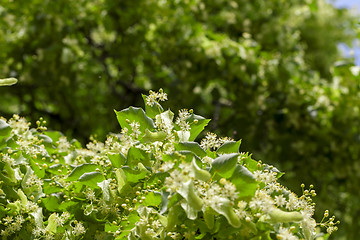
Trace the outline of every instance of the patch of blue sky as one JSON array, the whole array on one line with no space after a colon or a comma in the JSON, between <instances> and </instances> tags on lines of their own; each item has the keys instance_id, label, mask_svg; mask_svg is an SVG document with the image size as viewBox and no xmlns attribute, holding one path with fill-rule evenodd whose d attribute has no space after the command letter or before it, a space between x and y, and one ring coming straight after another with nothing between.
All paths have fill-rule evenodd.
<instances>
[{"instance_id":1,"label":"patch of blue sky","mask_svg":"<svg viewBox=\"0 0 360 240\"><path fill-rule=\"evenodd\" d=\"M360 46L358 38L357 40L356 40L352 43L352 47L345 44L341 43L338 47L345 57L352 58L354 58L355 65L360 66ZM328 2L332 3L335 7L340 8L344 8L353 9L360 17L360 0L328 0Z\"/></svg>"},{"instance_id":2,"label":"patch of blue sky","mask_svg":"<svg viewBox=\"0 0 360 240\"><path fill-rule=\"evenodd\" d=\"M360 1L358 0L330 0L328 1L332 3L332 4L338 8L354 8L358 10L360 10Z\"/></svg>"}]
</instances>

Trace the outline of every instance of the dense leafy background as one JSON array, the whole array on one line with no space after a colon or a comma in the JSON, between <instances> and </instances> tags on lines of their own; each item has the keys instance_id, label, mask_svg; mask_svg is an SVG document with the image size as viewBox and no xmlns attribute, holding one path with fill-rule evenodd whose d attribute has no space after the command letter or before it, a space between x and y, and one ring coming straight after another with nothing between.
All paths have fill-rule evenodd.
<instances>
[{"instance_id":1,"label":"dense leafy background","mask_svg":"<svg viewBox=\"0 0 360 240\"><path fill-rule=\"evenodd\" d=\"M346 62L336 63L339 58L336 46L340 42L351 42L355 37L356 22L346 10L338 10L321 0L232 1L224 0L204 2L196 0L180 1L166 1L144 0L124 1L96 0L62 1L25 0L2 2L0 8L0 77L18 77L20 83L14 87L3 87L0 91L0 114L8 118L14 113L19 113L34 122L42 115L51 127L85 141L90 134L97 134L102 138L108 131L119 132L112 109L121 109L131 105L140 105L139 93L162 87L170 95L169 106L195 108L201 115L213 119L210 124L211 130L221 134L243 139L242 151L253 151L256 158L271 162L288 173L282 179L295 190L301 182L314 183L318 191L318 204L320 208L336 209L342 223L337 238L356 239L359 224L360 198L358 194L360 147L359 77L355 68Z\"/></svg>"}]
</instances>

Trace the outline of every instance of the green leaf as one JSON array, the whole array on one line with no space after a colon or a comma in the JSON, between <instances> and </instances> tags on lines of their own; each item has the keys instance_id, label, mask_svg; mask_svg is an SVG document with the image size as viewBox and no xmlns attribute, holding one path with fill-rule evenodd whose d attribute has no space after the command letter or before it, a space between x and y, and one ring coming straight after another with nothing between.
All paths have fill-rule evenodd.
<instances>
[{"instance_id":1,"label":"green leaf","mask_svg":"<svg viewBox=\"0 0 360 240\"><path fill-rule=\"evenodd\" d=\"M256 182L255 176L245 167L241 165L236 165L235 169L232 176L231 176L230 180L234 183L239 179L243 179L245 181L249 183Z\"/></svg>"},{"instance_id":2,"label":"green leaf","mask_svg":"<svg viewBox=\"0 0 360 240\"><path fill-rule=\"evenodd\" d=\"M213 229L214 228L215 218L214 211L209 207L208 207L204 210L203 215L204 219L206 224L209 229Z\"/></svg>"},{"instance_id":3,"label":"green leaf","mask_svg":"<svg viewBox=\"0 0 360 240\"><path fill-rule=\"evenodd\" d=\"M58 194L51 194L51 195L47 197L42 199L42 203L43 203L46 209L53 212L54 211L58 211L59 207L60 200Z\"/></svg>"},{"instance_id":4,"label":"green leaf","mask_svg":"<svg viewBox=\"0 0 360 240\"><path fill-rule=\"evenodd\" d=\"M140 217L139 217L137 212L135 211L134 211L127 216L127 221L121 221L120 226L121 230L121 234L115 239L119 239L124 240L129 238L127 236L134 227L137 222L139 221Z\"/></svg>"},{"instance_id":5,"label":"green leaf","mask_svg":"<svg viewBox=\"0 0 360 240\"><path fill-rule=\"evenodd\" d=\"M119 228L120 227L116 224L114 224L107 222L105 225L105 232L112 232L112 233L117 231Z\"/></svg>"},{"instance_id":6,"label":"green leaf","mask_svg":"<svg viewBox=\"0 0 360 240\"><path fill-rule=\"evenodd\" d=\"M109 179L105 180L101 182L99 182L98 181L97 186L101 188L103 195L103 199L106 201L110 201L110 184L111 180Z\"/></svg>"},{"instance_id":7,"label":"green leaf","mask_svg":"<svg viewBox=\"0 0 360 240\"><path fill-rule=\"evenodd\" d=\"M169 176L169 173L165 172L157 172L153 174L152 174L148 180L143 184L145 184L144 187L150 186L153 185L158 185L156 184L162 183L166 180L164 179Z\"/></svg>"},{"instance_id":8,"label":"green leaf","mask_svg":"<svg viewBox=\"0 0 360 240\"><path fill-rule=\"evenodd\" d=\"M150 154L148 153L144 150L136 147L137 146L133 146L128 150L127 159L127 165L131 166L129 167L133 167L135 166L140 162L146 166L150 166Z\"/></svg>"},{"instance_id":9,"label":"green leaf","mask_svg":"<svg viewBox=\"0 0 360 240\"><path fill-rule=\"evenodd\" d=\"M59 209L61 211L69 211L69 209L77 209L81 208L81 203L80 203L76 201L64 201L60 204Z\"/></svg>"},{"instance_id":10,"label":"green leaf","mask_svg":"<svg viewBox=\"0 0 360 240\"><path fill-rule=\"evenodd\" d=\"M176 160L177 159L180 157L182 161L184 161L189 163L193 160L194 156L196 159L200 159L192 152L187 150L182 150L178 152L175 152L174 156ZM177 153L179 154L176 154Z\"/></svg>"},{"instance_id":11,"label":"green leaf","mask_svg":"<svg viewBox=\"0 0 360 240\"><path fill-rule=\"evenodd\" d=\"M48 144L52 144L53 142L52 138L51 138L48 136L44 134L39 134L38 137L39 139L43 140L43 143Z\"/></svg>"},{"instance_id":12,"label":"green leaf","mask_svg":"<svg viewBox=\"0 0 360 240\"><path fill-rule=\"evenodd\" d=\"M136 183L140 180L145 178L145 177L148 173L147 171L143 170L136 170L132 169L127 166L126 166L122 168L126 176L127 181L132 183Z\"/></svg>"},{"instance_id":13,"label":"green leaf","mask_svg":"<svg viewBox=\"0 0 360 240\"><path fill-rule=\"evenodd\" d=\"M112 167L116 168L120 168L125 165L126 159L126 157L120 152L116 154L110 153L107 154L107 155L109 158L111 162L112 166Z\"/></svg>"},{"instance_id":14,"label":"green leaf","mask_svg":"<svg viewBox=\"0 0 360 240\"><path fill-rule=\"evenodd\" d=\"M15 174L15 171L14 170L8 162L5 162L4 168L4 172L5 172L8 178L12 183L16 183L17 181Z\"/></svg>"},{"instance_id":15,"label":"green leaf","mask_svg":"<svg viewBox=\"0 0 360 240\"><path fill-rule=\"evenodd\" d=\"M36 175L40 178L43 178L45 175L45 170L40 164L36 164L36 163L33 159L29 159L30 165L32 168L32 169Z\"/></svg>"},{"instance_id":16,"label":"green leaf","mask_svg":"<svg viewBox=\"0 0 360 240\"><path fill-rule=\"evenodd\" d=\"M186 217L182 208L179 204L177 204L170 208L169 207L168 217L168 221L167 226L169 230L170 231L176 230L175 229L176 225L180 225L184 223L185 217Z\"/></svg>"},{"instance_id":17,"label":"green leaf","mask_svg":"<svg viewBox=\"0 0 360 240\"><path fill-rule=\"evenodd\" d=\"M263 170L267 170L271 172L275 172L276 174L276 178L278 178L278 179L285 174L284 172L280 172L276 167L266 164L263 164Z\"/></svg>"},{"instance_id":18,"label":"green leaf","mask_svg":"<svg viewBox=\"0 0 360 240\"><path fill-rule=\"evenodd\" d=\"M212 162L212 166L211 171L213 173L217 173L222 177L227 178L231 177L235 168L239 154L237 153L233 153L229 154L225 154L217 158Z\"/></svg>"},{"instance_id":19,"label":"green leaf","mask_svg":"<svg viewBox=\"0 0 360 240\"><path fill-rule=\"evenodd\" d=\"M232 175L230 179L229 180L235 185L237 190L239 193L238 197L243 198L250 198L254 196L255 194L256 189L258 188L258 184L255 179L254 175L245 167L237 164Z\"/></svg>"},{"instance_id":20,"label":"green leaf","mask_svg":"<svg viewBox=\"0 0 360 240\"><path fill-rule=\"evenodd\" d=\"M54 193L61 192L64 190L63 186L59 183L50 179L44 179L43 189L45 194L50 194ZM51 185L49 184L52 183Z\"/></svg>"},{"instance_id":21,"label":"green leaf","mask_svg":"<svg viewBox=\"0 0 360 240\"><path fill-rule=\"evenodd\" d=\"M56 143L60 138L60 137L64 136L61 132L57 131L47 131L43 134L51 138L54 143Z\"/></svg>"},{"instance_id":22,"label":"green leaf","mask_svg":"<svg viewBox=\"0 0 360 240\"><path fill-rule=\"evenodd\" d=\"M192 152L199 157L202 158L206 156L206 154L205 150L201 148L199 144L196 142L180 142L176 144L174 144L175 150L179 151L184 150L190 151Z\"/></svg>"},{"instance_id":23,"label":"green leaf","mask_svg":"<svg viewBox=\"0 0 360 240\"><path fill-rule=\"evenodd\" d=\"M93 212L94 208L93 204L92 203L87 205L86 204L84 211L84 215L88 216Z\"/></svg>"},{"instance_id":24,"label":"green leaf","mask_svg":"<svg viewBox=\"0 0 360 240\"><path fill-rule=\"evenodd\" d=\"M189 122L190 126L191 126L190 135L189 141L194 141L199 134L204 130L205 126L207 126L210 121L210 119L206 119L201 116L193 114L189 117L188 117L186 121Z\"/></svg>"},{"instance_id":25,"label":"green leaf","mask_svg":"<svg viewBox=\"0 0 360 240\"><path fill-rule=\"evenodd\" d=\"M147 116L154 119L156 115L157 115L163 112L164 110L162 106L157 102L155 102L153 106L150 106L146 104L146 95L142 94L142 97L144 101L145 105L145 111Z\"/></svg>"},{"instance_id":26,"label":"green leaf","mask_svg":"<svg viewBox=\"0 0 360 240\"><path fill-rule=\"evenodd\" d=\"M14 183L12 179L10 177L6 176L0 172L0 177L1 181L5 183L5 184L9 184Z\"/></svg>"},{"instance_id":27,"label":"green leaf","mask_svg":"<svg viewBox=\"0 0 360 240\"><path fill-rule=\"evenodd\" d=\"M212 151L209 149L207 149L206 152L208 157L213 158L211 159L215 159L219 156L215 153L217 152Z\"/></svg>"},{"instance_id":28,"label":"green leaf","mask_svg":"<svg viewBox=\"0 0 360 240\"><path fill-rule=\"evenodd\" d=\"M200 210L198 210L190 203L186 201L182 201L184 202L181 202L181 206L184 210L186 214L188 219L193 220L195 220L197 217L198 211Z\"/></svg>"},{"instance_id":29,"label":"green leaf","mask_svg":"<svg viewBox=\"0 0 360 240\"><path fill-rule=\"evenodd\" d=\"M35 185L28 185L27 182L30 178L31 179L34 172L31 168L30 166L26 166L26 173L21 182L22 189L27 196L33 195L34 197L34 201L38 201L37 200L46 195L42 192L42 188L41 185L33 184Z\"/></svg>"},{"instance_id":30,"label":"green leaf","mask_svg":"<svg viewBox=\"0 0 360 240\"><path fill-rule=\"evenodd\" d=\"M88 172L83 174L78 180L80 182L85 185L89 186L93 188L99 188L98 183L104 181L105 179L102 173L96 171L94 172Z\"/></svg>"},{"instance_id":31,"label":"green leaf","mask_svg":"<svg viewBox=\"0 0 360 240\"><path fill-rule=\"evenodd\" d=\"M43 219L42 208L38 207L40 208L38 208L34 211L30 212L30 213L34 218L36 227L42 229L44 225L43 223Z\"/></svg>"},{"instance_id":32,"label":"green leaf","mask_svg":"<svg viewBox=\"0 0 360 240\"><path fill-rule=\"evenodd\" d=\"M48 224L46 228L45 229L46 232L55 233L57 232L57 220L58 218L57 213L52 213L48 219Z\"/></svg>"},{"instance_id":33,"label":"green leaf","mask_svg":"<svg viewBox=\"0 0 360 240\"><path fill-rule=\"evenodd\" d=\"M149 191L147 195L146 193L146 199L145 197L144 204L147 206L152 206L156 207L160 205L161 201L161 196L160 192L154 191Z\"/></svg>"},{"instance_id":34,"label":"green leaf","mask_svg":"<svg viewBox=\"0 0 360 240\"><path fill-rule=\"evenodd\" d=\"M197 164L195 158L193 158L193 160L191 164L192 166L192 170L194 174L194 177L199 180L206 181L207 181L211 178L211 174L206 170L200 168Z\"/></svg>"},{"instance_id":35,"label":"green leaf","mask_svg":"<svg viewBox=\"0 0 360 240\"><path fill-rule=\"evenodd\" d=\"M128 125L134 121L139 123L140 125L139 130L143 133L144 133L146 129L152 130L155 128L153 120L151 118L147 117L143 109L134 107L130 107L121 111L115 111L117 118L118 121L122 129L123 128L127 128L129 131L129 133L133 133L130 125Z\"/></svg>"},{"instance_id":36,"label":"green leaf","mask_svg":"<svg viewBox=\"0 0 360 240\"><path fill-rule=\"evenodd\" d=\"M118 188L117 189L119 194L121 194L124 186L125 186L127 182L127 178L125 173L123 169L119 168L120 169L116 169L115 174L117 181L118 185L117 183Z\"/></svg>"},{"instance_id":37,"label":"green leaf","mask_svg":"<svg viewBox=\"0 0 360 240\"><path fill-rule=\"evenodd\" d=\"M20 199L22 207L25 208L28 202L28 201L27 197L21 189L18 189L17 193Z\"/></svg>"},{"instance_id":38,"label":"green leaf","mask_svg":"<svg viewBox=\"0 0 360 240\"><path fill-rule=\"evenodd\" d=\"M239 149L241 144L241 140L237 141L232 141L226 142L220 146L216 152L220 154L231 153L239 153Z\"/></svg>"},{"instance_id":39,"label":"green leaf","mask_svg":"<svg viewBox=\"0 0 360 240\"><path fill-rule=\"evenodd\" d=\"M161 198L160 213L161 214L163 215L167 210L167 208L168 206L170 193L163 190L161 192Z\"/></svg>"},{"instance_id":40,"label":"green leaf","mask_svg":"<svg viewBox=\"0 0 360 240\"><path fill-rule=\"evenodd\" d=\"M214 210L225 217L228 220L229 224L235 228L239 228L241 224L241 222L239 218L235 212L233 208L230 200L226 198L221 197L215 205L215 206Z\"/></svg>"},{"instance_id":41,"label":"green leaf","mask_svg":"<svg viewBox=\"0 0 360 240\"><path fill-rule=\"evenodd\" d=\"M55 175L65 174L64 175L68 172L67 171L66 167L62 164L55 164L53 165L52 165L46 169L46 171L51 173Z\"/></svg>"},{"instance_id":42,"label":"green leaf","mask_svg":"<svg viewBox=\"0 0 360 240\"><path fill-rule=\"evenodd\" d=\"M243 162L243 165L247 167L247 169L251 172L253 172L257 170L262 170L262 165L259 169L258 162L252 159L251 156L252 155L250 155L246 157Z\"/></svg>"},{"instance_id":43,"label":"green leaf","mask_svg":"<svg viewBox=\"0 0 360 240\"><path fill-rule=\"evenodd\" d=\"M176 205L179 202L183 199L181 195L177 193L172 195L171 196L169 200L168 198L167 208L169 209Z\"/></svg>"},{"instance_id":44,"label":"green leaf","mask_svg":"<svg viewBox=\"0 0 360 240\"><path fill-rule=\"evenodd\" d=\"M95 171L98 167L98 166L94 164L84 163L86 164L82 164L74 168L70 174L68 176L66 180L69 181L75 181L79 179L83 174L87 172L91 172Z\"/></svg>"},{"instance_id":45,"label":"green leaf","mask_svg":"<svg viewBox=\"0 0 360 240\"><path fill-rule=\"evenodd\" d=\"M4 79L0 79L0 86L10 86L15 84L19 81L15 78L6 78Z\"/></svg>"},{"instance_id":46,"label":"green leaf","mask_svg":"<svg viewBox=\"0 0 360 240\"><path fill-rule=\"evenodd\" d=\"M6 211L7 209L11 214L16 213L13 215L18 214L19 214L19 213L21 209L21 203L18 201L14 201L16 202L11 202L7 203L6 207Z\"/></svg>"},{"instance_id":47,"label":"green leaf","mask_svg":"<svg viewBox=\"0 0 360 240\"><path fill-rule=\"evenodd\" d=\"M7 122L1 119L0 120L0 135L1 137L5 137L5 138L9 136L10 136L11 131L12 129L9 124L5 123Z\"/></svg>"},{"instance_id":48,"label":"green leaf","mask_svg":"<svg viewBox=\"0 0 360 240\"><path fill-rule=\"evenodd\" d=\"M187 201L181 204L181 205L187 214L188 218L194 220L197 216L197 212L200 211L203 205L203 201L202 200L195 192L192 179L183 184L177 192Z\"/></svg>"}]
</instances>

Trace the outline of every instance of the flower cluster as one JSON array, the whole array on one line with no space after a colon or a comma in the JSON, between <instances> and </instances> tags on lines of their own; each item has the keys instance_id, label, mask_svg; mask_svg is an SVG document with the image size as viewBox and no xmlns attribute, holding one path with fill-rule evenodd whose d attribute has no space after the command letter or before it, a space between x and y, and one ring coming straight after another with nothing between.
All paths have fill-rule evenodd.
<instances>
[{"instance_id":1,"label":"flower cluster","mask_svg":"<svg viewBox=\"0 0 360 240\"><path fill-rule=\"evenodd\" d=\"M146 104L150 106L154 106L154 104L159 102L160 101L166 101L167 99L167 94L161 89L159 89L159 92L155 92L151 90L150 91L148 96L146 96Z\"/></svg>"},{"instance_id":2,"label":"flower cluster","mask_svg":"<svg viewBox=\"0 0 360 240\"><path fill-rule=\"evenodd\" d=\"M203 149L216 149L220 147L223 144L230 141L233 141L233 139L226 137L218 138L216 134L214 133L208 132L205 137L201 140L201 144L200 144Z\"/></svg>"},{"instance_id":3,"label":"flower cluster","mask_svg":"<svg viewBox=\"0 0 360 240\"><path fill-rule=\"evenodd\" d=\"M338 229L334 216L328 219L329 211L325 212L323 219L318 224L314 219L315 206L311 199L317 195L311 185L306 191L302 185L303 194L298 196L280 184L277 179L282 175L276 168L252 159L250 154L239 152L240 141L234 141L229 138L219 138L213 133L209 133L202 139L200 144L194 141L210 120L194 114L192 110L181 109L175 119L171 110L164 111L159 102L167 99L166 93L160 90L144 98L147 105L146 111L132 107L116 113L122 129L120 134L110 134L104 143L92 138L85 148L75 140L70 141L60 133L46 130L44 119L39 120L35 129L31 129L26 120L16 115L9 120L0 119L0 215L0 234L3 239L16 239L26 235L29 239L201 239L253 239L263 237L281 239L302 239L311 240L316 238L317 227L325 227L327 236Z\"/></svg>"}]
</instances>

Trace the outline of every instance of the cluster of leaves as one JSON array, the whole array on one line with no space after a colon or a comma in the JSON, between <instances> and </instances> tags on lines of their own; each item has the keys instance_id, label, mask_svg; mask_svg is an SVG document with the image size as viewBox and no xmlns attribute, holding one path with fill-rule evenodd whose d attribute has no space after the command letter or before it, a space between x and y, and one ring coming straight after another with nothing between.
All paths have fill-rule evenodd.
<instances>
[{"instance_id":1,"label":"cluster of leaves","mask_svg":"<svg viewBox=\"0 0 360 240\"><path fill-rule=\"evenodd\" d=\"M278 183L276 179L283 175L276 168L252 159L248 153L239 152L240 141L234 141L228 138L217 138L215 134L209 134L199 143L194 141L210 120L194 114L192 110L180 110L176 119L170 110L164 111L159 101L167 99L166 93L160 91L143 97L146 104L145 109L130 107L121 111L115 111L122 129L120 134L110 134L104 144L93 139L84 149L77 140L68 141L60 132L47 131L44 119L37 120L37 128L30 129L30 125L25 119L15 115L10 120L0 119L0 220L0 234L3 239L171 239L272 239L313 239L317 236L325 237L337 228L333 217L324 221L329 216L327 211L319 225L327 228L328 234L324 235L316 232L316 222L312 217L315 209L311 197L316 195L313 189L303 190L303 195L299 197Z\"/></svg>"}]
</instances>

